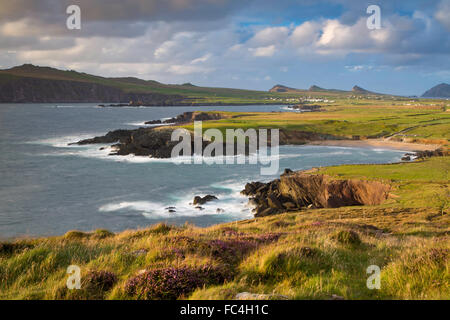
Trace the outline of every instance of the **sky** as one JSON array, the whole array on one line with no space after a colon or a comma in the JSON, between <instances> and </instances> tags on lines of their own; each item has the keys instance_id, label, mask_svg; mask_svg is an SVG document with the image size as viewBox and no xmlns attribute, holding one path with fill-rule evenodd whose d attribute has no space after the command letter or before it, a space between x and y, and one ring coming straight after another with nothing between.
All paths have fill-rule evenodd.
<instances>
[{"instance_id":1,"label":"sky","mask_svg":"<svg viewBox=\"0 0 450 320\"><path fill-rule=\"evenodd\" d=\"M74 70L104 76L131 76L168 83L192 83L196 85L267 90L276 84L308 89L313 84L321 87L348 90L355 85L377 92L404 95L419 95L437 84L450 81L450 0L270 0L25 0L0 0L0 68L4 69L25 63ZM69 30L65 24L69 15L65 12L69 5L78 5L81 10L81 30ZM381 10L381 29L371 29L367 27L369 5L378 5Z\"/></svg>"}]
</instances>

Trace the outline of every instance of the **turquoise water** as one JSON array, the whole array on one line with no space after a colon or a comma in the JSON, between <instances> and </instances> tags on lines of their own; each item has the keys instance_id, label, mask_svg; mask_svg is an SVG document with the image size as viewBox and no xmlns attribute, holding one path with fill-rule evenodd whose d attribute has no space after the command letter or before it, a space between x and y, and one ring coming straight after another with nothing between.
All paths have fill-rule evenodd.
<instances>
[{"instance_id":1,"label":"turquoise water","mask_svg":"<svg viewBox=\"0 0 450 320\"><path fill-rule=\"evenodd\" d=\"M101 151L99 145L68 147L68 143L120 128L137 128L146 121L172 117L187 111L196 110L257 111L284 111L282 106L201 107L105 108L99 108L94 104L66 104L62 105L34 104L0 104L0 238L31 236L58 235L74 229L87 231L102 228L118 231L130 228L143 227L162 221L175 224L192 223L200 226L251 218L251 208L246 207L247 199L239 194L246 182L258 180L270 180L278 176L260 176L260 165L213 165L175 164L170 161L135 157L110 157L107 150ZM281 146L280 151L280 172L287 168L296 170L314 167L351 163L383 163L399 161L404 152L391 150L312 146ZM195 195L215 194L220 200L205 205L202 212L189 204ZM176 213L170 213L167 208L176 207ZM219 208L225 212L216 213Z\"/></svg>"}]
</instances>

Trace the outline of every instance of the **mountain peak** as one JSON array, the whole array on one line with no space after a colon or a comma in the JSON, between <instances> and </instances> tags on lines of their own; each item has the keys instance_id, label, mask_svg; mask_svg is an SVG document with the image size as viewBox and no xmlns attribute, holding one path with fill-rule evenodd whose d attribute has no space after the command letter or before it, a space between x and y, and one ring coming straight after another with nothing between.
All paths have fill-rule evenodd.
<instances>
[{"instance_id":1,"label":"mountain peak","mask_svg":"<svg viewBox=\"0 0 450 320\"><path fill-rule=\"evenodd\" d=\"M363 88L356 85L352 88L352 92L359 93L369 93L371 92Z\"/></svg>"},{"instance_id":2,"label":"mountain peak","mask_svg":"<svg viewBox=\"0 0 450 320\"><path fill-rule=\"evenodd\" d=\"M309 91L325 91L325 89L315 85L312 85L309 89Z\"/></svg>"},{"instance_id":3,"label":"mountain peak","mask_svg":"<svg viewBox=\"0 0 450 320\"><path fill-rule=\"evenodd\" d=\"M271 92L284 92L297 91L297 89L295 89L279 84L277 84L268 91Z\"/></svg>"},{"instance_id":4,"label":"mountain peak","mask_svg":"<svg viewBox=\"0 0 450 320\"><path fill-rule=\"evenodd\" d=\"M442 83L438 85L437 85L425 92L422 96L423 97L443 98L449 98L450 96L450 85L446 83Z\"/></svg>"}]
</instances>

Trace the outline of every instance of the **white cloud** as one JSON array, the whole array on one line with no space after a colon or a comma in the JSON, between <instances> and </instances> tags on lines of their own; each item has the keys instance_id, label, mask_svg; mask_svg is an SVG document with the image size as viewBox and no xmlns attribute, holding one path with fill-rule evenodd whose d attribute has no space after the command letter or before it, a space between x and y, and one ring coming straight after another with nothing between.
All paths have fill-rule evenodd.
<instances>
[{"instance_id":1,"label":"white cloud","mask_svg":"<svg viewBox=\"0 0 450 320\"><path fill-rule=\"evenodd\" d=\"M313 21L307 21L300 25L295 28L291 35L290 39L295 46L303 46L313 44L311 43L316 42L320 34L321 25L317 22Z\"/></svg>"},{"instance_id":2,"label":"white cloud","mask_svg":"<svg viewBox=\"0 0 450 320\"><path fill-rule=\"evenodd\" d=\"M187 65L171 65L168 69L168 71L174 74L179 75L185 75L197 73L209 73L214 71L214 69L212 68L208 68L199 66Z\"/></svg>"},{"instance_id":3,"label":"white cloud","mask_svg":"<svg viewBox=\"0 0 450 320\"><path fill-rule=\"evenodd\" d=\"M450 32L450 0L442 0L435 14L435 18Z\"/></svg>"},{"instance_id":4,"label":"white cloud","mask_svg":"<svg viewBox=\"0 0 450 320\"><path fill-rule=\"evenodd\" d=\"M204 63L204 62L208 61L211 57L212 55L209 53L208 53L203 56L192 60L191 63L192 64Z\"/></svg>"},{"instance_id":5,"label":"white cloud","mask_svg":"<svg viewBox=\"0 0 450 320\"><path fill-rule=\"evenodd\" d=\"M270 57L274 55L276 50L275 46L274 45L270 45L270 46L254 48L249 48L249 51L256 57Z\"/></svg>"},{"instance_id":6,"label":"white cloud","mask_svg":"<svg viewBox=\"0 0 450 320\"><path fill-rule=\"evenodd\" d=\"M268 27L259 31L250 39L249 44L255 47L266 47L285 41L289 33L289 29L286 27Z\"/></svg>"}]
</instances>

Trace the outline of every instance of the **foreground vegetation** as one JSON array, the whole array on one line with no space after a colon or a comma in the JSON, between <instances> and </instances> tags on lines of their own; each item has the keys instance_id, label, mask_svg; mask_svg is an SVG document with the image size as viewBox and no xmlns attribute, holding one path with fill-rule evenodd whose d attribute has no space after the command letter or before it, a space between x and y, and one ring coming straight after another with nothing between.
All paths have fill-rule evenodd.
<instances>
[{"instance_id":1,"label":"foreground vegetation","mask_svg":"<svg viewBox=\"0 0 450 320\"><path fill-rule=\"evenodd\" d=\"M450 235L448 171L450 167L450 157L440 157L409 163L386 165L343 166L317 169L322 173L341 178L365 177L369 179L381 179L392 184L391 198L384 205L369 207L349 207L334 209L312 209L203 228L188 225L176 227L163 224L140 230L131 230L116 234L101 229L90 233L72 231L63 236L38 239L26 239L0 244L0 299L234 299L238 293L247 292L264 295L258 298L275 299L450 299L450 275L449 271ZM82 290L68 290L66 286L68 265L78 265L82 269ZM381 290L369 290L366 285L367 277L366 270L371 264L381 267Z\"/></svg>"}]
</instances>

